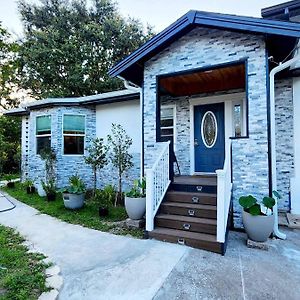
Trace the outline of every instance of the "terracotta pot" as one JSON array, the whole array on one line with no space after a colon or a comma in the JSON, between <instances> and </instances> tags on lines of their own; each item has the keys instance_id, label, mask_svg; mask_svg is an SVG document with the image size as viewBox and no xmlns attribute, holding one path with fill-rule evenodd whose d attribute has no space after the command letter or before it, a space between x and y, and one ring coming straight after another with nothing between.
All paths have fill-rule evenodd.
<instances>
[{"instance_id":1,"label":"terracotta pot","mask_svg":"<svg viewBox=\"0 0 300 300\"><path fill-rule=\"evenodd\" d=\"M126 196L125 199L125 208L128 215L130 219L134 220L138 220L142 218L144 216L146 209L146 197L138 198L131 198Z\"/></svg>"},{"instance_id":2,"label":"terracotta pot","mask_svg":"<svg viewBox=\"0 0 300 300\"><path fill-rule=\"evenodd\" d=\"M247 212L243 211L242 214L244 227L249 238L250 239L254 241L261 242L265 242L271 234L273 232L274 222L274 215L266 216L258 215L260 216L253 216Z\"/></svg>"}]
</instances>

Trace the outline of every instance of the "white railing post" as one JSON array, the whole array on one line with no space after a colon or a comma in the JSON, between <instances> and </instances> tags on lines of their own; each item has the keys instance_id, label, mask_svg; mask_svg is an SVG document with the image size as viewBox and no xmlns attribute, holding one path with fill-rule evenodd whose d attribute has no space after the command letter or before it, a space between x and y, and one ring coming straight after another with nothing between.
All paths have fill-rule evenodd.
<instances>
[{"instance_id":1,"label":"white railing post","mask_svg":"<svg viewBox=\"0 0 300 300\"><path fill-rule=\"evenodd\" d=\"M217 241L221 243L225 242L225 236L226 228L224 228L225 218L225 204L226 200L225 178L225 174L224 170L218 170L216 171L217 175Z\"/></svg>"},{"instance_id":2,"label":"white railing post","mask_svg":"<svg viewBox=\"0 0 300 300\"><path fill-rule=\"evenodd\" d=\"M153 214L154 200L154 192L155 194L154 185L154 173L152 169L146 171L146 231L152 231L154 228L154 218Z\"/></svg>"},{"instance_id":3,"label":"white railing post","mask_svg":"<svg viewBox=\"0 0 300 300\"><path fill-rule=\"evenodd\" d=\"M221 243L225 242L228 218L230 207L232 189L231 174L231 158L230 149L226 153L226 155L223 170L216 170L217 176L217 241ZM231 147L231 143L229 143L229 147Z\"/></svg>"}]
</instances>

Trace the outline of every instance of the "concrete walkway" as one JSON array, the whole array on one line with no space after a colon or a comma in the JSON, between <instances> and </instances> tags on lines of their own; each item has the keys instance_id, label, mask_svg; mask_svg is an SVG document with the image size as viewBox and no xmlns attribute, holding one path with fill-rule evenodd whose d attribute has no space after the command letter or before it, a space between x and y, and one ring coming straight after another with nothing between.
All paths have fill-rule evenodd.
<instances>
[{"instance_id":1,"label":"concrete walkway","mask_svg":"<svg viewBox=\"0 0 300 300\"><path fill-rule=\"evenodd\" d=\"M37 250L48 256L52 261L60 266L65 283L58 299L67 300L78 299L82 300L113 299L119 300L128 299L154 300L236 299L251 300L261 299L296 300L300 299L300 230L283 229L287 235L287 241L275 240L269 240L270 247L269 251L250 249L245 246L246 238L245 233L230 232L227 251L225 257L213 253L165 243L148 240L138 240L127 237L116 236L62 222L46 215L39 214L36 210L14 200L17 206L14 210L8 212L0 213L0 223L15 228L31 242Z\"/></svg>"},{"instance_id":2,"label":"concrete walkway","mask_svg":"<svg viewBox=\"0 0 300 300\"><path fill-rule=\"evenodd\" d=\"M151 240L140 240L128 237L113 235L65 223L47 215L41 214L36 210L20 202L13 200L17 207L9 212L0 213L0 223L6 226L16 228L34 247L38 251L46 255L61 268L64 283L59 299L67 300L128 299L152 299L168 276L171 271L185 253L189 251L188 248Z\"/></svg>"}]
</instances>

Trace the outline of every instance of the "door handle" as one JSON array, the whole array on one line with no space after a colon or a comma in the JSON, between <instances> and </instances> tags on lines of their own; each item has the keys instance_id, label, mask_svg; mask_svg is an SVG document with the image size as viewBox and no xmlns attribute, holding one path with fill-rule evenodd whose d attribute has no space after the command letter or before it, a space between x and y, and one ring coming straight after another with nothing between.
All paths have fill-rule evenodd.
<instances>
[{"instance_id":1,"label":"door handle","mask_svg":"<svg viewBox=\"0 0 300 300\"><path fill-rule=\"evenodd\" d=\"M194 146L198 146L199 145L198 140L199 139L194 139Z\"/></svg>"}]
</instances>

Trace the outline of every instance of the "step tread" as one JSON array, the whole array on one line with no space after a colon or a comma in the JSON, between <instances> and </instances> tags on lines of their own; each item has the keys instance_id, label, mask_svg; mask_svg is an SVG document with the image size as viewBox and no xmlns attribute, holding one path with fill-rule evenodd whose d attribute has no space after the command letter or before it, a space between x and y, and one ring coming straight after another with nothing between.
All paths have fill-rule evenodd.
<instances>
[{"instance_id":1,"label":"step tread","mask_svg":"<svg viewBox=\"0 0 300 300\"><path fill-rule=\"evenodd\" d=\"M216 236L214 235L203 233L199 233L187 231L158 227L156 227L153 231L149 232L149 233L151 237L151 234L160 234L167 235L175 237L183 238L187 238L192 239L205 241L217 243Z\"/></svg>"},{"instance_id":2,"label":"step tread","mask_svg":"<svg viewBox=\"0 0 300 300\"><path fill-rule=\"evenodd\" d=\"M191 203L173 202L163 202L162 201L161 206L174 207L186 208L197 209L201 209L215 211L217 210L217 207L214 205L196 204Z\"/></svg>"},{"instance_id":3,"label":"step tread","mask_svg":"<svg viewBox=\"0 0 300 300\"><path fill-rule=\"evenodd\" d=\"M196 217L183 216L179 215L164 214L160 214L155 217L158 219L166 219L171 220L184 222L191 223L195 223L211 225L217 225L217 220L213 219L202 218Z\"/></svg>"},{"instance_id":4,"label":"step tread","mask_svg":"<svg viewBox=\"0 0 300 300\"><path fill-rule=\"evenodd\" d=\"M201 185L216 186L217 184L217 177L215 176L186 176L182 175L180 176L175 176L173 182L173 184L190 185Z\"/></svg>"},{"instance_id":5,"label":"step tread","mask_svg":"<svg viewBox=\"0 0 300 300\"><path fill-rule=\"evenodd\" d=\"M217 194L215 193L202 193L192 192L178 191L174 190L170 190L167 192L167 196L169 194L181 195L183 196L188 195L192 195L190 196L194 195L198 197L207 197L216 198L217 196Z\"/></svg>"}]
</instances>

